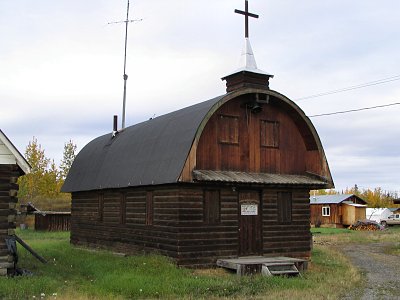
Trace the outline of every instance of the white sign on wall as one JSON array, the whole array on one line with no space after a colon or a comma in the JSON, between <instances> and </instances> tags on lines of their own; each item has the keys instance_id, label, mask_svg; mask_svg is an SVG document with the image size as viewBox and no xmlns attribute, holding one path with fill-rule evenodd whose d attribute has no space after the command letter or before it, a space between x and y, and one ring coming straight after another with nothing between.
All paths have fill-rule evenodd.
<instances>
[{"instance_id":1,"label":"white sign on wall","mask_svg":"<svg viewBox=\"0 0 400 300\"><path fill-rule=\"evenodd\" d=\"M241 215L246 215L250 216L251 215L258 215L258 205L256 204L241 204Z\"/></svg>"}]
</instances>

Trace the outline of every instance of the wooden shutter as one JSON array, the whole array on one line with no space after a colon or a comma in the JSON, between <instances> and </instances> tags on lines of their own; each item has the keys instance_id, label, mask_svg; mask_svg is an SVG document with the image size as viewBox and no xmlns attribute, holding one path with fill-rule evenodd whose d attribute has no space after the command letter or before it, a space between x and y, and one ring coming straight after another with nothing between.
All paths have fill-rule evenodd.
<instances>
[{"instance_id":1,"label":"wooden shutter","mask_svg":"<svg viewBox=\"0 0 400 300\"><path fill-rule=\"evenodd\" d=\"M260 143L262 147L277 148L279 148L279 122L275 121L273 121L261 120L260 131Z\"/></svg>"},{"instance_id":2,"label":"wooden shutter","mask_svg":"<svg viewBox=\"0 0 400 300\"><path fill-rule=\"evenodd\" d=\"M292 220L292 193L290 192L278 192L277 198L278 218L278 222L283 223L290 223Z\"/></svg>"},{"instance_id":3,"label":"wooden shutter","mask_svg":"<svg viewBox=\"0 0 400 300\"><path fill-rule=\"evenodd\" d=\"M239 142L239 118L236 116L220 115L219 117L218 128L219 141L220 143L229 144L238 144Z\"/></svg>"},{"instance_id":4,"label":"wooden shutter","mask_svg":"<svg viewBox=\"0 0 400 300\"><path fill-rule=\"evenodd\" d=\"M146 195L146 225L153 225L153 212L154 208L153 197L153 191L148 191Z\"/></svg>"},{"instance_id":5,"label":"wooden shutter","mask_svg":"<svg viewBox=\"0 0 400 300\"><path fill-rule=\"evenodd\" d=\"M217 190L206 190L204 193L204 222L207 224L215 224L220 222L220 192Z\"/></svg>"},{"instance_id":6,"label":"wooden shutter","mask_svg":"<svg viewBox=\"0 0 400 300\"><path fill-rule=\"evenodd\" d=\"M103 193L99 193L98 196L98 220L99 222L103 222L104 210L104 195Z\"/></svg>"},{"instance_id":7,"label":"wooden shutter","mask_svg":"<svg viewBox=\"0 0 400 300\"><path fill-rule=\"evenodd\" d=\"M120 204L120 224L124 225L125 223L126 225L126 193L121 193Z\"/></svg>"}]
</instances>

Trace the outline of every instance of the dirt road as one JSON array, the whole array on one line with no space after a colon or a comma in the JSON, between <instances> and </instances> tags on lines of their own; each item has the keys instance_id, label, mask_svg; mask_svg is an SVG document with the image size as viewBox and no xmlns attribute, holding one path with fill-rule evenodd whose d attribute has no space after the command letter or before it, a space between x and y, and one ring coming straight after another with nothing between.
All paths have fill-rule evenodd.
<instances>
[{"instance_id":1,"label":"dirt road","mask_svg":"<svg viewBox=\"0 0 400 300\"><path fill-rule=\"evenodd\" d=\"M389 299L400 299L400 257L394 255L386 254L388 248L389 248L394 244L388 243L369 243L367 244L351 244L343 245L340 249L350 260L353 264L366 274L366 281L365 286L361 289L350 292L344 299L360 299L364 300Z\"/></svg>"}]
</instances>

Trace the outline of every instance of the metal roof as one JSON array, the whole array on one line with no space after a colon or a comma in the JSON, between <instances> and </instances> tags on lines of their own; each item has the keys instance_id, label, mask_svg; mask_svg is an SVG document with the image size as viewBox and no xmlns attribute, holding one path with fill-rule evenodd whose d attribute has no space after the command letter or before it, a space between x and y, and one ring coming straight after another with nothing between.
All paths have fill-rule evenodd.
<instances>
[{"instance_id":1,"label":"metal roof","mask_svg":"<svg viewBox=\"0 0 400 300\"><path fill-rule=\"evenodd\" d=\"M177 182L195 137L198 127L209 111L224 95L212 99L132 126L126 128L113 137L111 133L98 137L85 146L76 157L62 188L62 192L71 192L145 185L163 184Z\"/></svg>"},{"instance_id":2,"label":"metal roof","mask_svg":"<svg viewBox=\"0 0 400 300\"><path fill-rule=\"evenodd\" d=\"M246 172L224 171L202 170L194 170L193 173L194 179L198 181L217 182L223 182L246 183L259 184L282 185L299 185L324 186L328 183L309 176L301 175L276 174L264 173L250 173Z\"/></svg>"},{"instance_id":3,"label":"metal roof","mask_svg":"<svg viewBox=\"0 0 400 300\"><path fill-rule=\"evenodd\" d=\"M357 204L350 201L343 201L342 203L350 206L357 207L367 207L367 205L363 204Z\"/></svg>"},{"instance_id":4,"label":"metal roof","mask_svg":"<svg viewBox=\"0 0 400 300\"><path fill-rule=\"evenodd\" d=\"M310 204L338 204L343 202L354 196L355 197L356 197L360 200L365 202L366 203L364 200L357 196L353 194L338 194L334 195L325 195L311 196L310 199Z\"/></svg>"},{"instance_id":5,"label":"metal roof","mask_svg":"<svg viewBox=\"0 0 400 300\"><path fill-rule=\"evenodd\" d=\"M233 74L245 71L274 77L274 75L268 73L262 70L258 69L253 51L251 45L249 38L245 38L245 42L242 51L239 66L239 68L234 71L223 77L223 79Z\"/></svg>"}]
</instances>

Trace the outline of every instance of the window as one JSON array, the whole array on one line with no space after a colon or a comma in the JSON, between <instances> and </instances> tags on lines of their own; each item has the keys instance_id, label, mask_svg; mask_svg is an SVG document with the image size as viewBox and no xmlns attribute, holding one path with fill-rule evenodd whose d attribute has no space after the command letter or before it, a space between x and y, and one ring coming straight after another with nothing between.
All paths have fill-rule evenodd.
<instances>
[{"instance_id":1,"label":"window","mask_svg":"<svg viewBox=\"0 0 400 300\"><path fill-rule=\"evenodd\" d=\"M204 222L207 224L215 224L220 222L220 192L217 190L208 190L204 191Z\"/></svg>"},{"instance_id":2,"label":"window","mask_svg":"<svg viewBox=\"0 0 400 300\"><path fill-rule=\"evenodd\" d=\"M148 191L146 195L146 225L153 225L153 214L154 206L153 191Z\"/></svg>"},{"instance_id":3,"label":"window","mask_svg":"<svg viewBox=\"0 0 400 300\"><path fill-rule=\"evenodd\" d=\"M260 137L260 143L261 147L278 148L279 148L279 122L275 121L273 121L261 120Z\"/></svg>"},{"instance_id":4,"label":"window","mask_svg":"<svg viewBox=\"0 0 400 300\"><path fill-rule=\"evenodd\" d=\"M105 194L102 193L98 194L98 220L99 222L103 222L104 208L104 195Z\"/></svg>"},{"instance_id":5,"label":"window","mask_svg":"<svg viewBox=\"0 0 400 300\"><path fill-rule=\"evenodd\" d=\"M220 143L231 144L239 144L239 119L237 116L233 116L221 115L219 117L218 127L219 135L219 141Z\"/></svg>"},{"instance_id":6,"label":"window","mask_svg":"<svg viewBox=\"0 0 400 300\"><path fill-rule=\"evenodd\" d=\"M126 225L126 193L121 193L120 204L120 224L124 225L125 223Z\"/></svg>"},{"instance_id":7,"label":"window","mask_svg":"<svg viewBox=\"0 0 400 300\"><path fill-rule=\"evenodd\" d=\"M330 207L328 206L323 206L322 209L322 216L330 216Z\"/></svg>"},{"instance_id":8,"label":"window","mask_svg":"<svg viewBox=\"0 0 400 300\"><path fill-rule=\"evenodd\" d=\"M290 223L292 220L292 193L290 192L278 192L277 199L278 218L278 222L283 223Z\"/></svg>"}]
</instances>

